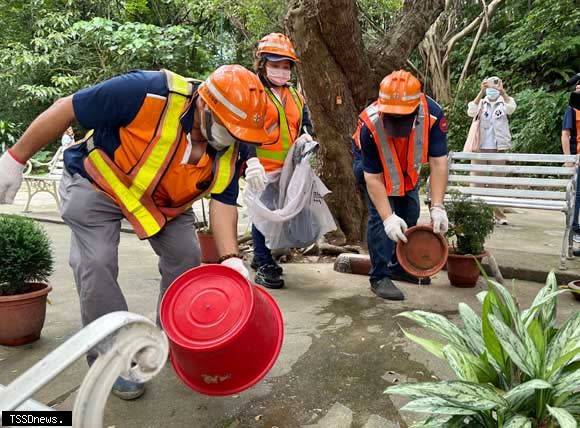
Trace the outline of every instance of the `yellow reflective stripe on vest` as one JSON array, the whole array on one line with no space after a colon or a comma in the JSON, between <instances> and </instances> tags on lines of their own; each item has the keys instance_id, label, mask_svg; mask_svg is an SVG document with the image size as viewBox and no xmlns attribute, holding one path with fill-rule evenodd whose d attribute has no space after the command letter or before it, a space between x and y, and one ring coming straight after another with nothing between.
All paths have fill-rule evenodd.
<instances>
[{"instance_id":1,"label":"yellow reflective stripe on vest","mask_svg":"<svg viewBox=\"0 0 580 428\"><path fill-rule=\"evenodd\" d=\"M303 110L304 106L298 93L293 87L289 87L289 90L293 98L296 105L299 109L300 115L298 130L298 135L300 135L302 126L303 116Z\"/></svg>"},{"instance_id":2,"label":"yellow reflective stripe on vest","mask_svg":"<svg viewBox=\"0 0 580 428\"><path fill-rule=\"evenodd\" d=\"M283 162L285 160L288 150L280 151L266 150L258 148L256 148L256 153L259 158L262 158L266 159L279 161Z\"/></svg>"},{"instance_id":3,"label":"yellow reflective stripe on vest","mask_svg":"<svg viewBox=\"0 0 580 428\"><path fill-rule=\"evenodd\" d=\"M185 78L169 71L165 71L170 92L168 96L166 109L163 114L162 121L160 125L160 137L132 180L131 191L139 198L148 191L151 184L159 173L181 130L180 119L182 113L188 101L186 97L181 94L187 93L189 83Z\"/></svg>"},{"instance_id":4,"label":"yellow reflective stripe on vest","mask_svg":"<svg viewBox=\"0 0 580 428\"><path fill-rule=\"evenodd\" d=\"M232 179L236 160L233 156L237 154L237 145L239 144L237 141L229 147L225 152L217 157L216 161L216 170L214 174L214 179L211 188L211 193L220 194L228 187Z\"/></svg>"},{"instance_id":5,"label":"yellow reflective stripe on vest","mask_svg":"<svg viewBox=\"0 0 580 428\"><path fill-rule=\"evenodd\" d=\"M289 126L284 108L276 96L269 88L265 88L267 93L276 107L279 115L280 133L280 138L282 145L282 151L266 150L260 149L259 147L256 149L258 157L278 161L284 161L291 144L290 139L290 133ZM299 96L295 89L289 86L289 90L294 101L300 112L300 117L298 129L298 134L300 134L300 130L302 126L303 105Z\"/></svg>"},{"instance_id":6,"label":"yellow reflective stripe on vest","mask_svg":"<svg viewBox=\"0 0 580 428\"><path fill-rule=\"evenodd\" d=\"M93 150L89 152L88 157L93 163L95 167L114 191L116 195L125 208L137 218L147 236L151 236L155 234L160 230L160 226L152 215L132 192L131 189L127 188L116 175L115 173L101 156L99 150Z\"/></svg>"}]
</instances>

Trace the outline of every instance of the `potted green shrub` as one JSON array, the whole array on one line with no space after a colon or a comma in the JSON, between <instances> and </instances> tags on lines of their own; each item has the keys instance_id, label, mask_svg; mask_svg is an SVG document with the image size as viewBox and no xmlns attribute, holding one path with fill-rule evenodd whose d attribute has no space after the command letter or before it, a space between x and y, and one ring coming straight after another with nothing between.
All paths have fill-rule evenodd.
<instances>
[{"instance_id":1,"label":"potted green shrub","mask_svg":"<svg viewBox=\"0 0 580 428\"><path fill-rule=\"evenodd\" d=\"M469 196L454 192L451 199L445 204L449 220L449 228L447 235L450 245L447 266L447 272L451 284L457 287L474 287L479 277L479 269L477 261L481 262L485 254L484 244L487 237L493 232L495 223L493 209L483 201L470 198Z\"/></svg>"},{"instance_id":2,"label":"potted green shrub","mask_svg":"<svg viewBox=\"0 0 580 428\"><path fill-rule=\"evenodd\" d=\"M447 362L458 380L402 384L387 388L386 393L407 396L413 399L400 410L432 414L425 420L412 427L457 428L461 427L536 428L576 428L580 415L580 311L575 312L559 329L556 325L557 295L569 290L558 290L555 274L551 271L544 286L537 294L530 308L522 311L508 290L499 284L486 278L489 290L479 294L478 298L482 303L481 318L467 304L459 303L460 325L456 325L442 315L421 311L412 311L399 314L438 334L444 341L428 340L403 331L406 336L437 357Z\"/></svg>"},{"instance_id":3,"label":"potted green shrub","mask_svg":"<svg viewBox=\"0 0 580 428\"><path fill-rule=\"evenodd\" d=\"M46 282L53 270L53 257L50 241L45 231L37 222L20 216L0 215L0 253L1 257L0 272L0 345L16 346L32 342L39 338L45 320L47 296L52 289Z\"/></svg>"},{"instance_id":4,"label":"potted green shrub","mask_svg":"<svg viewBox=\"0 0 580 428\"><path fill-rule=\"evenodd\" d=\"M208 218L205 208L204 198L201 199L202 211L203 218L201 223L196 224L198 240L199 240L201 252L201 259L203 263L217 263L219 259L219 255L212 232L211 231Z\"/></svg>"}]
</instances>

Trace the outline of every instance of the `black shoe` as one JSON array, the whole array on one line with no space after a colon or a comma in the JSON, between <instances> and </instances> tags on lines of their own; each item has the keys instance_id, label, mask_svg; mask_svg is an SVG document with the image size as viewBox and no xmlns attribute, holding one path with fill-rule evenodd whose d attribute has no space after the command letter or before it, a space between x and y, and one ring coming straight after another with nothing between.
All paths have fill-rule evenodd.
<instances>
[{"instance_id":1,"label":"black shoe","mask_svg":"<svg viewBox=\"0 0 580 428\"><path fill-rule=\"evenodd\" d=\"M282 275L283 273L283 269L280 265L275 262L271 263L276 267L276 271L278 275ZM251 268L256 271L259 269L259 266L255 258L253 258L251 264Z\"/></svg>"},{"instance_id":2,"label":"black shoe","mask_svg":"<svg viewBox=\"0 0 580 428\"><path fill-rule=\"evenodd\" d=\"M400 281L416 284L427 285L431 284L431 279L428 277L420 279L404 271L397 270L392 272L391 272L390 276L391 280Z\"/></svg>"},{"instance_id":3,"label":"black shoe","mask_svg":"<svg viewBox=\"0 0 580 428\"><path fill-rule=\"evenodd\" d=\"M394 284L389 278L382 278L384 279L375 282L371 284L371 289L377 296L387 300L400 301L405 299L404 295Z\"/></svg>"},{"instance_id":4,"label":"black shoe","mask_svg":"<svg viewBox=\"0 0 580 428\"><path fill-rule=\"evenodd\" d=\"M276 265L272 264L260 266L257 270L255 277L255 283L271 289L279 289L284 287L284 281L281 277L278 269Z\"/></svg>"},{"instance_id":5,"label":"black shoe","mask_svg":"<svg viewBox=\"0 0 580 428\"><path fill-rule=\"evenodd\" d=\"M145 390L145 385L141 383L138 383L121 378L123 377L118 377L114 384L112 388L112 393L120 398L124 400L132 400L136 399L140 397L144 394Z\"/></svg>"}]
</instances>

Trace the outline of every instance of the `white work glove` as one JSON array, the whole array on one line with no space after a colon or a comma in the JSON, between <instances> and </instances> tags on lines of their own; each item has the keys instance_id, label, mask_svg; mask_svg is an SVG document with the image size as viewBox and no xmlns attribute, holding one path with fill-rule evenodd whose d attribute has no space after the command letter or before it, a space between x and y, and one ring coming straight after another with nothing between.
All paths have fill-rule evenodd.
<instances>
[{"instance_id":1,"label":"white work glove","mask_svg":"<svg viewBox=\"0 0 580 428\"><path fill-rule=\"evenodd\" d=\"M433 232L439 234L439 233L444 234L448 231L449 224L447 215L444 207L437 205L431 207L430 211L431 221L433 228Z\"/></svg>"},{"instance_id":2,"label":"white work glove","mask_svg":"<svg viewBox=\"0 0 580 428\"><path fill-rule=\"evenodd\" d=\"M393 213L383 223L385 231L387 235L392 241L397 242L400 240L406 243L408 238L404 234L408 227L404 220Z\"/></svg>"},{"instance_id":3,"label":"white work glove","mask_svg":"<svg viewBox=\"0 0 580 428\"><path fill-rule=\"evenodd\" d=\"M250 275L242 259L236 257L232 257L227 259L222 262L221 261L221 265L229 267L235 270L241 274L247 279L249 280L250 279Z\"/></svg>"},{"instance_id":4,"label":"white work glove","mask_svg":"<svg viewBox=\"0 0 580 428\"><path fill-rule=\"evenodd\" d=\"M245 173L245 179L248 184L253 192L261 192L265 189L267 181L266 173L264 168L257 157L254 157L247 160L247 167Z\"/></svg>"},{"instance_id":5,"label":"white work glove","mask_svg":"<svg viewBox=\"0 0 580 428\"><path fill-rule=\"evenodd\" d=\"M307 133L305 133L300 136L294 141L294 144L306 143L307 142L313 141L313 140L312 136Z\"/></svg>"},{"instance_id":6,"label":"white work glove","mask_svg":"<svg viewBox=\"0 0 580 428\"><path fill-rule=\"evenodd\" d=\"M16 194L18 191L22 182L23 173L25 166L19 162L7 151L0 157L0 204L8 204L13 202Z\"/></svg>"}]
</instances>

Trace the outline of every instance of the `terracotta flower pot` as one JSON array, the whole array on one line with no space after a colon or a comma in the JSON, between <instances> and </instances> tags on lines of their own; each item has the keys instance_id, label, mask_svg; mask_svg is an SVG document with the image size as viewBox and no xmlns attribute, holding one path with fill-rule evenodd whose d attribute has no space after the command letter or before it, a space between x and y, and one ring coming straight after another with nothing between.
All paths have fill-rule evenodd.
<instances>
[{"instance_id":1,"label":"terracotta flower pot","mask_svg":"<svg viewBox=\"0 0 580 428\"><path fill-rule=\"evenodd\" d=\"M219 259L219 254L216 246L215 241L211 232L202 232L198 231L197 234L201 249L201 259L203 263L217 263Z\"/></svg>"},{"instance_id":2,"label":"terracotta flower pot","mask_svg":"<svg viewBox=\"0 0 580 428\"><path fill-rule=\"evenodd\" d=\"M26 344L39 339L45 320L47 296L52 289L51 285L40 283L31 284L33 290L23 294L7 296L0 296L0 345L9 346L17 346Z\"/></svg>"},{"instance_id":3,"label":"terracotta flower pot","mask_svg":"<svg viewBox=\"0 0 580 428\"><path fill-rule=\"evenodd\" d=\"M568 286L569 289L573 290L572 294L577 301L580 301L580 280L574 280L569 283Z\"/></svg>"},{"instance_id":4,"label":"terracotta flower pot","mask_svg":"<svg viewBox=\"0 0 580 428\"><path fill-rule=\"evenodd\" d=\"M405 271L418 278L426 278L434 275L440 271L445 265L448 257L448 245L446 239L440 234L435 234L431 225L418 225L408 229L405 233L408 240L407 243L399 241L396 248L396 252L397 258L401 266Z\"/></svg>"},{"instance_id":5,"label":"terracotta flower pot","mask_svg":"<svg viewBox=\"0 0 580 428\"><path fill-rule=\"evenodd\" d=\"M447 266L447 272L451 285L462 288L471 288L475 286L480 275L480 272L475 259L481 263L482 260L486 253L474 256L472 255L462 255L456 254L450 251L448 255Z\"/></svg>"}]
</instances>

